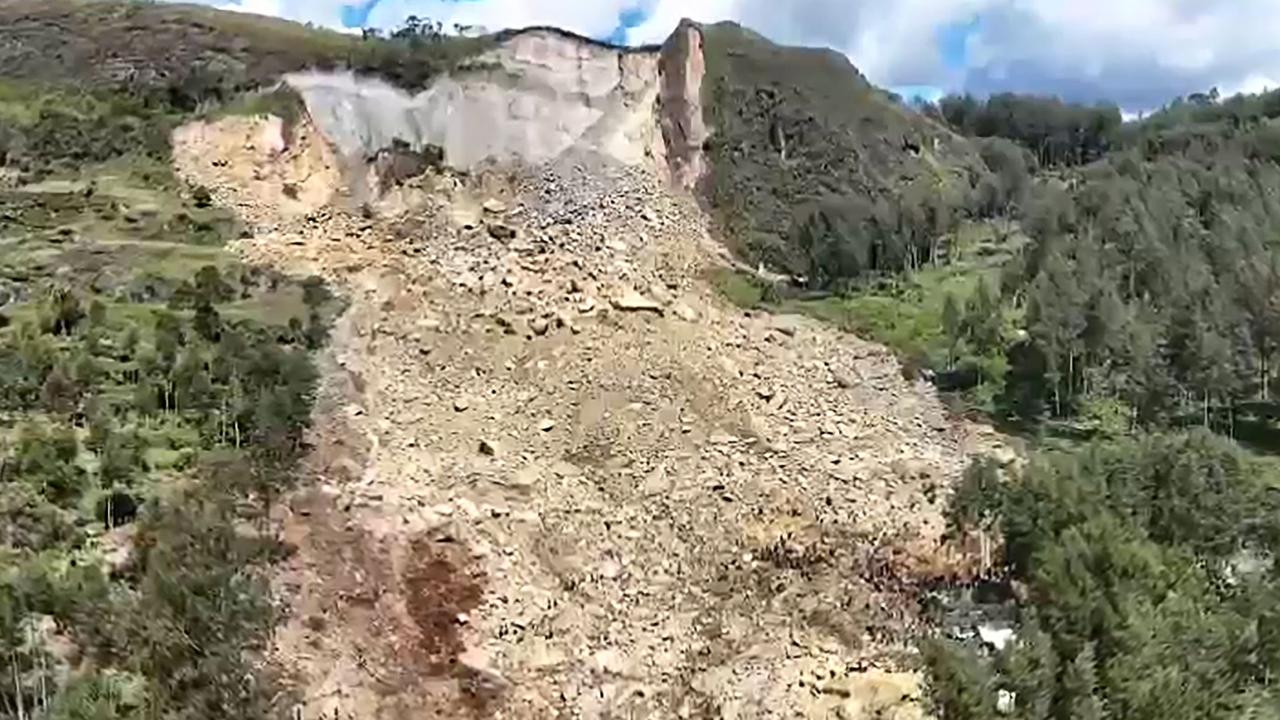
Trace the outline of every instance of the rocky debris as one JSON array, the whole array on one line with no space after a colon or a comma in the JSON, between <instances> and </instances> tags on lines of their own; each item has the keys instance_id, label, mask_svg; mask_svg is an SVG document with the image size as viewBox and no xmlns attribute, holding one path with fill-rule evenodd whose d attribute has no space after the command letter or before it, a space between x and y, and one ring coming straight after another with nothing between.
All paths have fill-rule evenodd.
<instances>
[{"instance_id":1,"label":"rocky debris","mask_svg":"<svg viewBox=\"0 0 1280 720\"><path fill-rule=\"evenodd\" d=\"M911 571L938 565L942 502L968 461L968 429L953 425L926 385L906 383L891 353L808 319L741 313L700 280L719 254L697 205L670 194L650 172L571 155L543 168L421 179L407 209L371 220L325 208L307 222L275 219L238 246L245 258L281 269L322 273L351 303L335 330L326 384L344 388L360 414L317 411L316 454L343 451L357 441L371 448L361 470L333 480L343 497L360 498L345 516L297 515L307 533L346 532L330 552L300 553L293 581L314 606L333 608L322 646L309 645L301 613L281 633L279 652L300 676L308 715L390 706L425 717L458 717L461 710L427 710L500 695L501 717L680 717L712 706L736 717L919 717L918 692L890 710L866 679L870 665L894 667L918 629ZM418 666L406 646L416 630L394 611L410 601L396 575L422 536L469 558L483 571L485 591L461 624L455 610L442 619L484 657L463 657L453 690L383 675L401 666L407 679ZM510 198L501 223L521 232L500 242L490 235L494 212L477 224L456 210L497 194ZM340 593L318 570L367 549L368 561L350 561L362 579ZM266 218L269 208L253 195L205 177L217 196L255 205L245 216ZM364 624L371 607L384 614L375 633Z\"/></svg>"},{"instance_id":2,"label":"rocky debris","mask_svg":"<svg viewBox=\"0 0 1280 720\"><path fill-rule=\"evenodd\" d=\"M831 378L837 387L844 389L851 389L856 387L861 384L861 380L856 376L856 371L843 369L836 367L831 367L830 372Z\"/></svg>"},{"instance_id":3,"label":"rocky debris","mask_svg":"<svg viewBox=\"0 0 1280 720\"><path fill-rule=\"evenodd\" d=\"M663 314L663 305L659 302L648 298L632 290L628 290L611 299L612 306L618 310L630 312L651 312L659 314Z\"/></svg>"},{"instance_id":4,"label":"rocky debris","mask_svg":"<svg viewBox=\"0 0 1280 720\"><path fill-rule=\"evenodd\" d=\"M507 225L500 223L488 223L487 228L489 236L497 240L510 240L515 239L517 235L517 231L513 228Z\"/></svg>"},{"instance_id":5,"label":"rocky debris","mask_svg":"<svg viewBox=\"0 0 1280 720\"><path fill-rule=\"evenodd\" d=\"M465 692L472 696L477 696L491 702L502 695L511 684L493 667L491 657L481 649L472 647L457 656L457 662L463 680Z\"/></svg>"},{"instance_id":6,"label":"rocky debris","mask_svg":"<svg viewBox=\"0 0 1280 720\"><path fill-rule=\"evenodd\" d=\"M671 310L673 315L686 322L696 322L699 318L698 313L687 305L680 303L676 303Z\"/></svg>"}]
</instances>

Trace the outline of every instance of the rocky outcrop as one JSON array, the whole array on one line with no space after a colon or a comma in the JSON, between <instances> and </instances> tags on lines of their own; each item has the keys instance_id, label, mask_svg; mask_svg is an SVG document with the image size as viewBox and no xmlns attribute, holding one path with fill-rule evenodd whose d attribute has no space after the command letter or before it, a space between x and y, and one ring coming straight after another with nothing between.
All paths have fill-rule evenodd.
<instances>
[{"instance_id":1,"label":"rocky outcrop","mask_svg":"<svg viewBox=\"0 0 1280 720\"><path fill-rule=\"evenodd\" d=\"M380 79L348 73L313 71L288 75L285 81L301 95L312 121L349 166L353 178L363 174L363 165L394 146L419 151L440 147L446 164L467 171L489 161L546 162L570 151L592 153L625 165L654 164L661 174L669 173L674 185L691 190L704 172L701 146L707 135L699 98L704 71L699 28L685 22L663 48L618 48L550 29L538 28L504 34L495 48L476 58L465 70L441 77L425 90L413 95Z\"/></svg>"},{"instance_id":2,"label":"rocky outcrop","mask_svg":"<svg viewBox=\"0 0 1280 720\"><path fill-rule=\"evenodd\" d=\"M287 82L301 94L315 123L343 156L367 159L398 140L418 150L433 144L443 149L445 162L456 168L470 169L487 160L517 159L538 164L573 148L592 151L629 165L665 155L652 113L658 93L658 55L655 51L615 48L548 30L537 29L510 35L494 49L476 58L468 70L439 78L425 91L412 95L377 78L355 76L349 73L311 72L288 75Z\"/></svg>"},{"instance_id":3,"label":"rocky outcrop","mask_svg":"<svg viewBox=\"0 0 1280 720\"><path fill-rule=\"evenodd\" d=\"M686 190L693 190L707 171L703 145L710 135L702 113L701 90L706 69L701 28L685 20L663 46L659 67L661 87L659 120L667 153L667 163L673 185Z\"/></svg>"}]
</instances>

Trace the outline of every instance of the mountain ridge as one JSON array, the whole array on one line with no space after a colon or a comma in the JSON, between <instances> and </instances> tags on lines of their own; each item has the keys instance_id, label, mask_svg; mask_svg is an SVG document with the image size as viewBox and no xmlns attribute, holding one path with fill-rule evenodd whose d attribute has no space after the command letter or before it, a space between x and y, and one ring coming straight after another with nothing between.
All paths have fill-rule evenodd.
<instances>
[{"instance_id":1,"label":"mountain ridge","mask_svg":"<svg viewBox=\"0 0 1280 720\"><path fill-rule=\"evenodd\" d=\"M703 117L660 120L672 134L665 148L650 147L645 153L675 159L678 184L697 193L717 219L720 234L749 264L760 262L823 287L868 270L893 270L908 263L907 254L933 253L934 238L950 230L950 218L912 226L922 250L887 248L885 234L925 211L897 199L908 185L946 193L960 213L977 213L972 197L988 171L972 148L942 125L898 106L883 92L871 87L847 58L831 50L779 46L733 23L705 25L682 20L664 45L621 47L555 28L537 27L504 30L482 37L361 38L272 19L261 22L196 6L122 3L109 0L53 0L49 3L19 2L0 8L9 50L0 57L0 76L130 93L148 108L137 112L148 122L171 122L176 113L231 103L244 94L268 88L290 73L347 70L381 78L415 96L447 77L459 79L462 98L469 78L483 83L498 49L545 32L563 39L566 79L573 54L616 53L618 58L668 57L643 71L652 76L696 60L704 70L697 83L666 87L652 99ZM415 123L373 132L358 129L356 136L382 139L362 151L370 158L400 139L422 150L426 144L447 146L440 131L422 132L437 125L436 111L427 110ZM574 110L571 87L551 89L560 110L550 110L542 89L524 99L554 117L580 116L568 124L582 127L596 107ZM829 234L814 228L853 226L867 239L841 252L841 266L831 278L820 268L832 265ZM558 130L499 119L484 133L531 137ZM621 95L623 116L666 110L638 107ZM697 32L698 42L671 45L684 32ZM481 131L470 122L461 122L455 132ZM60 63L31 62L53 52ZM485 155L467 152L464 167ZM476 119L502 113L495 106ZM535 70L529 65L511 77Z\"/></svg>"}]
</instances>

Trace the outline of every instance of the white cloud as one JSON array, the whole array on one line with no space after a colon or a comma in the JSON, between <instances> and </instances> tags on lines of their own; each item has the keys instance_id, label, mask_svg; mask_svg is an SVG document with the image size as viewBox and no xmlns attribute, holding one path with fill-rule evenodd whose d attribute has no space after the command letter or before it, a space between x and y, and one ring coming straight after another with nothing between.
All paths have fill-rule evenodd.
<instances>
[{"instance_id":1,"label":"white cloud","mask_svg":"<svg viewBox=\"0 0 1280 720\"><path fill-rule=\"evenodd\" d=\"M201 3L227 10L288 18L299 22L309 22L323 27L341 28L342 7L350 3L345 0L194 0Z\"/></svg>"},{"instance_id":2,"label":"white cloud","mask_svg":"<svg viewBox=\"0 0 1280 720\"><path fill-rule=\"evenodd\" d=\"M1176 95L1210 88L1256 88L1259 78L1280 77L1280 3L1275 0L936 0L792 0L714 0L691 11L686 0L660 0L652 21L633 33L637 40L652 40L684 13L736 20L782 42L830 45L846 53L871 80L886 86L929 85L986 92L1005 90L1057 93L1080 99L1113 98L1126 107L1150 108ZM952 65L940 54L937 32L951 25L978 18L967 41L964 64Z\"/></svg>"},{"instance_id":3,"label":"white cloud","mask_svg":"<svg viewBox=\"0 0 1280 720\"><path fill-rule=\"evenodd\" d=\"M400 24L410 13L445 23L445 27L451 27L456 23L482 26L490 30L537 25L551 25L592 37L603 37L611 33L617 25L619 14L634 2L626 0L491 0L460 2L454 0L384 0L376 5L370 15L368 25L380 27L390 27Z\"/></svg>"},{"instance_id":4,"label":"white cloud","mask_svg":"<svg viewBox=\"0 0 1280 720\"><path fill-rule=\"evenodd\" d=\"M604 37L614 29L620 12L643 2L649 12L647 20L628 33L629 43L661 42L684 16L703 22L734 19L782 43L831 46L846 53L871 80L884 86L925 85L983 93L1004 90L1056 93L1077 99L1113 98L1130 109L1150 108L1172 97L1217 86L1225 92L1262 87L1280 74L1280 0L466 0L380 0L371 11L369 25L396 26L410 13L452 23L479 24L491 29L529 25L557 25L586 35ZM243 0L242 9L338 27L344 0ZM965 44L964 62L956 65L939 50L938 32L949 26L964 24L977 17ZM232 0L206 0L225 7Z\"/></svg>"}]
</instances>

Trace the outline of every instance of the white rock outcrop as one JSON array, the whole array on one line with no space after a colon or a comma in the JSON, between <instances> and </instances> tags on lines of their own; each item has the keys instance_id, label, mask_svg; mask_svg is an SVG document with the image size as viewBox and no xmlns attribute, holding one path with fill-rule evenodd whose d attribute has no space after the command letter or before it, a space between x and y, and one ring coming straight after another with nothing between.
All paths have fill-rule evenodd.
<instances>
[{"instance_id":1,"label":"white rock outcrop","mask_svg":"<svg viewBox=\"0 0 1280 720\"><path fill-rule=\"evenodd\" d=\"M368 158L399 140L418 150L430 144L443 148L447 164L467 170L488 159L515 159L536 163L555 158L571 148L590 150L629 165L663 157L665 150L655 114L659 92L659 51L614 48L548 30L531 30L512 35L473 62L470 69L438 79L428 88L414 96L379 79L344 73L314 71L289 75L285 81L300 93L315 124L340 153L350 159Z\"/></svg>"}]
</instances>

